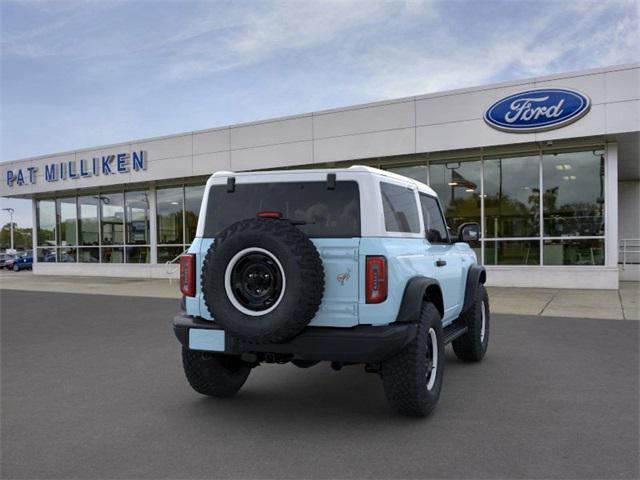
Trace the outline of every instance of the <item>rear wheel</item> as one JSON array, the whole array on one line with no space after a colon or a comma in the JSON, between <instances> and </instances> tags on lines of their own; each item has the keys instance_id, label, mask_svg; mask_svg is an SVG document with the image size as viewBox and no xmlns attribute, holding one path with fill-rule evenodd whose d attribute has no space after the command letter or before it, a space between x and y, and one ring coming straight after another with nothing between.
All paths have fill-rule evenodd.
<instances>
[{"instance_id":1,"label":"rear wheel","mask_svg":"<svg viewBox=\"0 0 640 480\"><path fill-rule=\"evenodd\" d=\"M490 316L488 296L484 285L479 285L476 299L474 303L465 313L461 315L459 321L468 329L466 333L452 342L452 346L455 353L458 358L464 361L471 362L478 362L482 360L485 355L488 348L490 325Z\"/></svg>"},{"instance_id":2,"label":"rear wheel","mask_svg":"<svg viewBox=\"0 0 640 480\"><path fill-rule=\"evenodd\" d=\"M418 326L417 337L395 356L383 362L381 372L385 394L392 407L397 411L405 415L424 417L431 413L438 401L443 380L444 360L444 347L441 317L436 307L432 303L424 302Z\"/></svg>"},{"instance_id":3,"label":"rear wheel","mask_svg":"<svg viewBox=\"0 0 640 480\"><path fill-rule=\"evenodd\" d=\"M252 368L236 356L211 354L199 351L194 351L183 347L182 352L183 367L188 382L195 391L204 395L216 397L230 397L236 394L244 384Z\"/></svg>"},{"instance_id":4,"label":"rear wheel","mask_svg":"<svg viewBox=\"0 0 640 480\"><path fill-rule=\"evenodd\" d=\"M16 264L14 264L13 269L14 272L18 272L19 270L19 266Z\"/></svg>"}]
</instances>

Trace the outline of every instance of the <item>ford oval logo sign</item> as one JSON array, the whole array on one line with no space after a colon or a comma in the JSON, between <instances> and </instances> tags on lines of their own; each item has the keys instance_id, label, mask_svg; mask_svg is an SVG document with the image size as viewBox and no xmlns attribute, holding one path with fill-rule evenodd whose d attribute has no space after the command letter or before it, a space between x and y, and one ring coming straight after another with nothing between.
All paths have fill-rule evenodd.
<instances>
[{"instance_id":1,"label":"ford oval logo sign","mask_svg":"<svg viewBox=\"0 0 640 480\"><path fill-rule=\"evenodd\" d=\"M506 97L498 101L486 110L484 117L485 121L492 127L503 131L527 133L559 128L577 120L587 113L590 107L590 99L585 95L575 90L563 89L536 89L522 92Z\"/></svg>"}]
</instances>

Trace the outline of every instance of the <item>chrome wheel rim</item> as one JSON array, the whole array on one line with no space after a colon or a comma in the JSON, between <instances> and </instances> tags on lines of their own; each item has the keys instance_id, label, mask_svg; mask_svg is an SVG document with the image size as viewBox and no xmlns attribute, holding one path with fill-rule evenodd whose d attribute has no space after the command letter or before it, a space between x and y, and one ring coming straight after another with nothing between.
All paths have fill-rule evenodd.
<instances>
[{"instance_id":1,"label":"chrome wheel rim","mask_svg":"<svg viewBox=\"0 0 640 480\"><path fill-rule=\"evenodd\" d=\"M481 320L480 341L484 342L486 326L486 310L484 301L482 301L481 304Z\"/></svg>"},{"instance_id":2,"label":"chrome wheel rim","mask_svg":"<svg viewBox=\"0 0 640 480\"><path fill-rule=\"evenodd\" d=\"M428 332L427 351L427 369L426 373L427 389L431 391L434 386L436 381L439 358L438 355L438 341L436 333L434 329L430 328Z\"/></svg>"}]
</instances>

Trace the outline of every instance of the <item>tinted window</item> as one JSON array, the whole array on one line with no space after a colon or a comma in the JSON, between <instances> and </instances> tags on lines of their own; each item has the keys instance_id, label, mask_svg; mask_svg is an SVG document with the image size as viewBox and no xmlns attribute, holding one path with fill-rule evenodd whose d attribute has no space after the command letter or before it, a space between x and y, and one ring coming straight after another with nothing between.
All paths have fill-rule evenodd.
<instances>
[{"instance_id":1,"label":"tinted window","mask_svg":"<svg viewBox=\"0 0 640 480\"><path fill-rule=\"evenodd\" d=\"M447 242L448 238L446 226L440 209L436 199L420 193L420 199L425 228L426 236L430 242L437 243Z\"/></svg>"},{"instance_id":2,"label":"tinted window","mask_svg":"<svg viewBox=\"0 0 640 480\"><path fill-rule=\"evenodd\" d=\"M420 228L418 212L414 191L403 186L383 182L380 184L385 221L385 227L388 232L397 232L420 233Z\"/></svg>"},{"instance_id":3,"label":"tinted window","mask_svg":"<svg viewBox=\"0 0 640 480\"><path fill-rule=\"evenodd\" d=\"M261 184L236 184L234 192L228 192L226 185L215 186L210 189L205 227L205 237L215 237L220 230L240 220L256 217L257 212L270 211L279 212L283 217L296 222L305 222L298 227L310 237L354 237L360 235L360 213L358 183L351 181L338 181L335 189L328 189L326 182L296 182Z\"/></svg>"}]
</instances>

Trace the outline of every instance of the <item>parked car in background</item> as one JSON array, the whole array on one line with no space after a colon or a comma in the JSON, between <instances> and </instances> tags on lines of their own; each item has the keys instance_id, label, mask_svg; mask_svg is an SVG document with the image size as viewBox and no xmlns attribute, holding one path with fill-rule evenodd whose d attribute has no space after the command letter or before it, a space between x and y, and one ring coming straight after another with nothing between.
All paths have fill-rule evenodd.
<instances>
[{"instance_id":1,"label":"parked car in background","mask_svg":"<svg viewBox=\"0 0 640 480\"><path fill-rule=\"evenodd\" d=\"M18 255L12 262L10 267L7 264L7 268L10 268L15 272L22 270L28 270L32 269L33 265L33 257L32 252L28 251Z\"/></svg>"},{"instance_id":2,"label":"parked car in background","mask_svg":"<svg viewBox=\"0 0 640 480\"><path fill-rule=\"evenodd\" d=\"M1 254L0 255L0 269L8 268L7 267L7 263L13 264L14 255L10 254L3 253Z\"/></svg>"}]
</instances>

